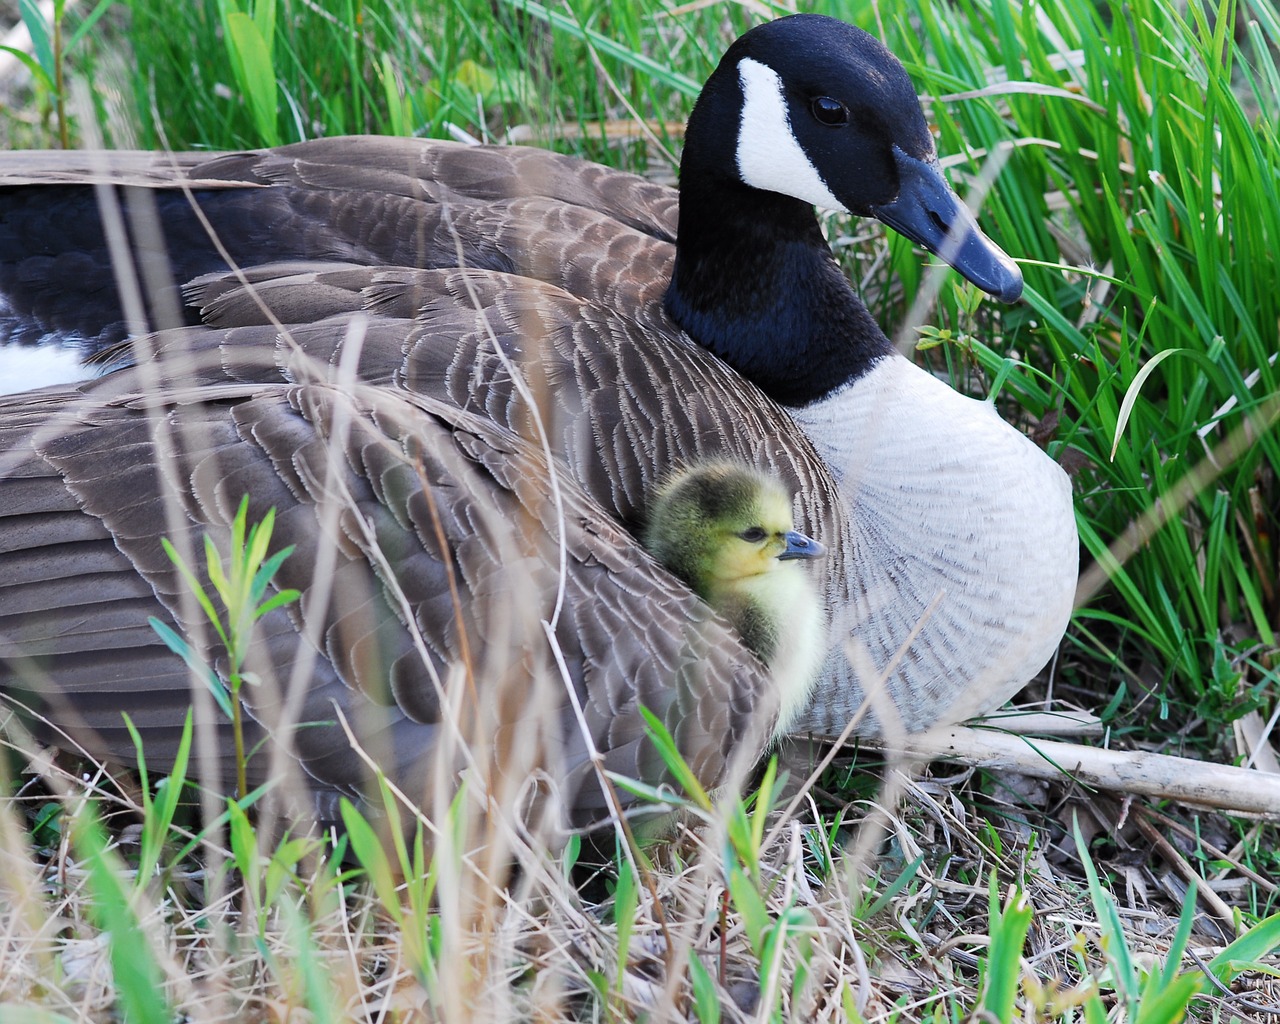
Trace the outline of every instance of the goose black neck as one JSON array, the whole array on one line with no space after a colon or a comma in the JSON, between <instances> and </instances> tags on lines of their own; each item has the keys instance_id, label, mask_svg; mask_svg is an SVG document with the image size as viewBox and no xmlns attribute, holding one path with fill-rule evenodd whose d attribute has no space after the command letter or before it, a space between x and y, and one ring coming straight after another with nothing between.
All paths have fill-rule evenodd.
<instances>
[{"instance_id":1,"label":"goose black neck","mask_svg":"<svg viewBox=\"0 0 1280 1024\"><path fill-rule=\"evenodd\" d=\"M669 315L691 336L782 405L797 407L812 403L866 372L874 362L893 351L891 344L849 284L825 242L811 206L793 198L752 188L732 179L719 178L709 186L685 167L682 172L677 249L673 275L664 300Z\"/></svg>"}]
</instances>

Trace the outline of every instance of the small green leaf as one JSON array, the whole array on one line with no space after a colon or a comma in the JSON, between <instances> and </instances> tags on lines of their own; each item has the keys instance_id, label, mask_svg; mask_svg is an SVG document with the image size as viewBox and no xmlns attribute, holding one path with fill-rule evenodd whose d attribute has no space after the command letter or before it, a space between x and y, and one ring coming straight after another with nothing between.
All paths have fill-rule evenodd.
<instances>
[{"instance_id":1,"label":"small green leaf","mask_svg":"<svg viewBox=\"0 0 1280 1024\"><path fill-rule=\"evenodd\" d=\"M989 390L988 395L988 400L994 401L999 395L1005 384L1017 369L1017 363L1013 360L1007 358L1003 359Z\"/></svg>"},{"instance_id":2,"label":"small green leaf","mask_svg":"<svg viewBox=\"0 0 1280 1024\"><path fill-rule=\"evenodd\" d=\"M274 528L275 508L269 508L262 521L256 524L249 530L242 562L243 566L261 566L266 558ZM247 502L242 507L247 515Z\"/></svg>"},{"instance_id":3,"label":"small green leaf","mask_svg":"<svg viewBox=\"0 0 1280 1024\"><path fill-rule=\"evenodd\" d=\"M395 879L383 845L376 833L365 818L348 799L342 798L340 805L340 812L352 852L371 883L382 907L395 921L398 926L403 927L404 918L400 899L396 890Z\"/></svg>"},{"instance_id":4,"label":"small green leaf","mask_svg":"<svg viewBox=\"0 0 1280 1024\"><path fill-rule=\"evenodd\" d=\"M39 7L38 0L19 0L18 8L21 20L31 38L33 55L38 67L42 69L44 81L51 84L56 76L50 27Z\"/></svg>"},{"instance_id":5,"label":"small green leaf","mask_svg":"<svg viewBox=\"0 0 1280 1024\"><path fill-rule=\"evenodd\" d=\"M1084 1004L1084 1012L1086 1024L1107 1024L1107 1010L1097 993L1090 993L1086 998Z\"/></svg>"},{"instance_id":6,"label":"small green leaf","mask_svg":"<svg viewBox=\"0 0 1280 1024\"><path fill-rule=\"evenodd\" d=\"M87 868L89 889L92 893L94 917L109 939L112 978L124 1019L134 1024L167 1024L174 1019L165 999L163 974L139 922L124 884L127 873L116 855L109 849L102 827L92 814L92 804L86 804L73 821L73 844Z\"/></svg>"},{"instance_id":7,"label":"small green leaf","mask_svg":"<svg viewBox=\"0 0 1280 1024\"><path fill-rule=\"evenodd\" d=\"M142 737L128 714L123 717L133 742L138 762L144 811L136 883L140 889L147 885L156 868L176 812L185 783L193 733L193 712L189 707L185 716L183 730L169 775L157 782L154 800L151 796Z\"/></svg>"},{"instance_id":8,"label":"small green leaf","mask_svg":"<svg viewBox=\"0 0 1280 1024\"><path fill-rule=\"evenodd\" d=\"M496 76L473 60L465 59L457 66L453 79L459 85L480 97L486 99L491 95L497 84Z\"/></svg>"},{"instance_id":9,"label":"small green leaf","mask_svg":"<svg viewBox=\"0 0 1280 1024\"><path fill-rule=\"evenodd\" d=\"M1197 907L1196 890L1197 882L1188 889L1180 915L1178 927L1166 953L1165 967L1160 980L1165 984L1171 984L1175 979L1193 928Z\"/></svg>"},{"instance_id":10,"label":"small green leaf","mask_svg":"<svg viewBox=\"0 0 1280 1024\"><path fill-rule=\"evenodd\" d=\"M771 919L763 900L752 881L737 863L730 865L728 884L734 906L742 916L743 924L750 946L758 957L763 955L765 937L771 925Z\"/></svg>"},{"instance_id":11,"label":"small green leaf","mask_svg":"<svg viewBox=\"0 0 1280 1024\"><path fill-rule=\"evenodd\" d=\"M99 0L91 12L79 21L74 32L69 39L66 45L66 50L73 50L81 39L95 26L98 21L117 0Z\"/></svg>"},{"instance_id":12,"label":"small green leaf","mask_svg":"<svg viewBox=\"0 0 1280 1024\"><path fill-rule=\"evenodd\" d=\"M389 134L399 136L408 135L409 111L409 104L404 96L399 77L396 72L394 63L389 53L383 52L379 60L379 75L383 88L384 99L388 110Z\"/></svg>"},{"instance_id":13,"label":"small green leaf","mask_svg":"<svg viewBox=\"0 0 1280 1024\"><path fill-rule=\"evenodd\" d=\"M279 607L295 602L300 596L300 591L293 589L287 589L279 592L257 607L253 618L258 619Z\"/></svg>"},{"instance_id":14,"label":"small green leaf","mask_svg":"<svg viewBox=\"0 0 1280 1024\"><path fill-rule=\"evenodd\" d=\"M275 39L276 5L275 0L257 0L254 6L253 17L254 23L263 39L269 41Z\"/></svg>"},{"instance_id":15,"label":"small green leaf","mask_svg":"<svg viewBox=\"0 0 1280 1024\"><path fill-rule=\"evenodd\" d=\"M678 784L695 803L705 811L710 812L713 806L711 798L681 754L673 738L663 722L646 707L641 706L639 710L644 720L646 734L657 749L665 765L676 779Z\"/></svg>"},{"instance_id":16,"label":"small green leaf","mask_svg":"<svg viewBox=\"0 0 1280 1024\"><path fill-rule=\"evenodd\" d=\"M720 1001L717 987L710 973L704 965L694 949L689 948L689 968L690 980L694 998L694 1010L699 1024L719 1024L721 1018Z\"/></svg>"},{"instance_id":17,"label":"small green leaf","mask_svg":"<svg viewBox=\"0 0 1280 1024\"><path fill-rule=\"evenodd\" d=\"M920 854L909 863L905 867L895 880L884 890L867 909L859 914L859 919L868 920L886 907L909 883L915 876L925 859L925 854Z\"/></svg>"},{"instance_id":18,"label":"small green leaf","mask_svg":"<svg viewBox=\"0 0 1280 1024\"><path fill-rule=\"evenodd\" d=\"M247 563L251 566L260 565L254 576L249 598L255 603L261 600L262 595L265 591L267 586L277 573L281 565L295 550L295 546L289 545L264 561Z\"/></svg>"},{"instance_id":19,"label":"small green leaf","mask_svg":"<svg viewBox=\"0 0 1280 1024\"><path fill-rule=\"evenodd\" d=\"M675 793L668 787L650 785L613 771L605 770L606 777L620 789L647 802L676 809L693 808L695 804Z\"/></svg>"},{"instance_id":20,"label":"small green leaf","mask_svg":"<svg viewBox=\"0 0 1280 1024\"><path fill-rule=\"evenodd\" d=\"M277 91L270 48L259 27L249 16L240 12L230 12L226 15L227 45L236 54L233 66L246 99L256 130L266 146L279 146L280 138L277 123Z\"/></svg>"},{"instance_id":21,"label":"small green leaf","mask_svg":"<svg viewBox=\"0 0 1280 1024\"><path fill-rule=\"evenodd\" d=\"M1185 1019L1187 1007L1194 996L1199 993L1204 983L1204 978L1202 974L1189 972L1176 976L1167 982L1161 981L1151 993L1145 993L1139 1002L1134 1024L1178 1024Z\"/></svg>"},{"instance_id":22,"label":"small green leaf","mask_svg":"<svg viewBox=\"0 0 1280 1024\"><path fill-rule=\"evenodd\" d=\"M1223 982L1231 981L1252 962L1260 960L1280 948L1280 913L1267 917L1224 948L1210 963L1210 969Z\"/></svg>"},{"instance_id":23,"label":"small green leaf","mask_svg":"<svg viewBox=\"0 0 1280 1024\"><path fill-rule=\"evenodd\" d=\"M991 940L987 961L981 1004L982 1009L995 1021L1009 1021L1013 1019L1015 1000L1020 987L1021 975L1021 956L1034 911L1024 893L1016 886L1011 887L1002 910L999 905L997 875L992 871L989 884L991 909L989 930Z\"/></svg>"},{"instance_id":24,"label":"small green leaf","mask_svg":"<svg viewBox=\"0 0 1280 1024\"><path fill-rule=\"evenodd\" d=\"M846 979L841 982L841 1005L847 1024L866 1024L865 1019L858 1010L855 992L851 983Z\"/></svg>"},{"instance_id":25,"label":"small green leaf","mask_svg":"<svg viewBox=\"0 0 1280 1024\"><path fill-rule=\"evenodd\" d=\"M758 851L763 841L764 831L768 815L772 807L774 785L777 779L777 756L772 756L769 760L757 789L755 810L752 816L750 838L753 851Z\"/></svg>"},{"instance_id":26,"label":"small green leaf","mask_svg":"<svg viewBox=\"0 0 1280 1024\"><path fill-rule=\"evenodd\" d=\"M232 564L243 562L242 556L245 545L248 507L248 494L242 496L231 524L230 550Z\"/></svg>"},{"instance_id":27,"label":"small green leaf","mask_svg":"<svg viewBox=\"0 0 1280 1024\"><path fill-rule=\"evenodd\" d=\"M149 617L149 623L162 640L172 651L180 656L192 670L205 684L228 719L232 718L233 712L230 697L224 685L216 673L197 656L184 639L179 636L167 625L154 617Z\"/></svg>"},{"instance_id":28,"label":"small green leaf","mask_svg":"<svg viewBox=\"0 0 1280 1024\"><path fill-rule=\"evenodd\" d=\"M54 83L48 72L30 55L16 48L5 45L0 45L0 50L9 54L19 60L33 77L42 87L51 91L54 89Z\"/></svg>"},{"instance_id":29,"label":"small green leaf","mask_svg":"<svg viewBox=\"0 0 1280 1024\"><path fill-rule=\"evenodd\" d=\"M163 549L180 574L191 594L196 598L202 609L225 645L227 640L222 628L218 614L202 585L167 538L162 537L160 541Z\"/></svg>"},{"instance_id":30,"label":"small green leaf","mask_svg":"<svg viewBox=\"0 0 1280 1024\"><path fill-rule=\"evenodd\" d=\"M207 574L213 586L226 607L234 604L231 583L225 572L220 554L212 538L205 534L204 539L204 546Z\"/></svg>"},{"instance_id":31,"label":"small green leaf","mask_svg":"<svg viewBox=\"0 0 1280 1024\"><path fill-rule=\"evenodd\" d=\"M630 938L635 922L635 915L638 903L636 884L629 867L625 867L618 873L614 896L614 921L617 931L616 962L616 992L620 994L623 990L625 974L630 957Z\"/></svg>"}]
</instances>

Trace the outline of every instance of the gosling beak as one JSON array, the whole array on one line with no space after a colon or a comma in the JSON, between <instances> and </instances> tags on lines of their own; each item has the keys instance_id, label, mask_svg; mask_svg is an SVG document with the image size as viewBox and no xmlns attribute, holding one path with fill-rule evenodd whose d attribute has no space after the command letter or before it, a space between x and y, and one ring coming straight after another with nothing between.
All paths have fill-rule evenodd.
<instances>
[{"instance_id":1,"label":"gosling beak","mask_svg":"<svg viewBox=\"0 0 1280 1024\"><path fill-rule=\"evenodd\" d=\"M1006 303L1016 302L1022 294L1023 282L1021 271L1009 256L984 235L964 204L945 179L936 161L925 162L893 147L900 187L898 198L890 203L869 207L872 216L941 258L979 288Z\"/></svg>"},{"instance_id":2,"label":"gosling beak","mask_svg":"<svg viewBox=\"0 0 1280 1024\"><path fill-rule=\"evenodd\" d=\"M777 556L779 560L813 559L823 556L826 548L819 542L797 531L790 531L785 535L786 545L784 551Z\"/></svg>"}]
</instances>

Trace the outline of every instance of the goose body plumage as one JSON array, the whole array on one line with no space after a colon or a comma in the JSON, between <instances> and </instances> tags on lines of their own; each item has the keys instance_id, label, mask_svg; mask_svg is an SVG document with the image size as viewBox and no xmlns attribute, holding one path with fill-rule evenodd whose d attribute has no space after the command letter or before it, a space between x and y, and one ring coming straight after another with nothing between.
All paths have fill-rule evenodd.
<instances>
[{"instance_id":1,"label":"goose body plumage","mask_svg":"<svg viewBox=\"0 0 1280 1024\"><path fill-rule=\"evenodd\" d=\"M1069 617L1078 555L1069 484L1061 470L1020 432L897 354L836 267L813 214L814 202L881 219L937 252L992 294L1016 299L1021 279L943 182L918 102L902 67L870 36L832 19L800 15L755 28L729 49L691 114L678 195L637 177L541 151L386 138L335 138L240 154L3 154L0 163L0 352L79 352L93 378L0 397L0 691L37 705L59 727L117 757L133 753L119 715L127 709L163 761L191 697L185 670L146 623L150 614L185 632L199 624L158 538L224 537L242 493L257 517L276 507L278 542L300 545L281 574L304 598L270 615L253 657L282 687L250 698L255 720L293 745L319 796L357 789L362 773L334 707L405 777L467 711L489 738L529 732L526 702L498 698L502 680L539 679L547 698L530 764L556 761L573 823L596 820L604 805L586 776L592 744L626 775L654 773L637 706L655 706L711 783L738 749L763 749L774 715L767 674L727 629L706 641L707 608L645 553L635 538L648 494L673 465L727 456L776 475L797 498L797 525L830 548L819 570L830 651L795 731L835 731L873 694L864 730L923 727L999 706L1051 657ZM124 236L103 234L94 184L121 204ZM115 290L122 266L145 284L132 305ZM516 626L510 606L515 579L532 588ZM467 705L459 678L488 695ZM308 670L293 689L284 682L300 659Z\"/></svg>"}]
</instances>

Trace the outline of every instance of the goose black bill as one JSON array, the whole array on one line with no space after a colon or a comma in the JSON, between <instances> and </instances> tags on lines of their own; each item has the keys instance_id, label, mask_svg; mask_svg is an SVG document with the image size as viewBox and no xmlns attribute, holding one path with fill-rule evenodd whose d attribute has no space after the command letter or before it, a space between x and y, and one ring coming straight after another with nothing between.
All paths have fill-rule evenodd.
<instances>
[{"instance_id":1,"label":"goose black bill","mask_svg":"<svg viewBox=\"0 0 1280 1024\"><path fill-rule=\"evenodd\" d=\"M1008 255L984 235L964 203L947 182L936 160L926 161L909 155L896 146L893 150L900 181L899 197L893 202L871 206L872 216L941 258L979 288L1006 303L1016 302L1023 292L1022 272Z\"/></svg>"}]
</instances>

